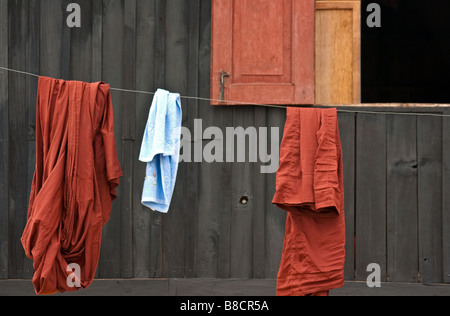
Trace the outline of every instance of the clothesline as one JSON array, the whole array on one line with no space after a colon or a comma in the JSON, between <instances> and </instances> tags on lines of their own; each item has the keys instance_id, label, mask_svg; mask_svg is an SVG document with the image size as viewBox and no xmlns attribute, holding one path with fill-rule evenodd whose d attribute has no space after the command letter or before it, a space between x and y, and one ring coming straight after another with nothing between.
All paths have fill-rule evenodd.
<instances>
[{"instance_id":1,"label":"clothesline","mask_svg":"<svg viewBox=\"0 0 450 316\"><path fill-rule=\"evenodd\" d=\"M448 117L450 117L450 114L425 113L409 112L378 111L361 110L343 109L337 108L337 112L350 113L372 114L381 115L398 115L421 116ZM181 94L180 98L184 99L188 99L202 101L218 101L222 103L227 103L237 105L250 105L263 107L280 108L285 109L288 107L296 106L294 105L285 105L263 104L259 104L255 103L238 101L226 100L221 100L209 98L189 96L182 96ZM144 91L111 87L110 90L115 91L130 93L153 95L156 93L154 92ZM40 75L32 73L9 68L3 67L0 66L0 69L5 71L17 73L34 77L39 78ZM319 105L322 107L338 107L335 105ZM355 105L342 104L341 107L350 107ZM387 104L382 107L394 107L391 105ZM301 105L304 106L314 106L312 105Z\"/></svg>"}]
</instances>

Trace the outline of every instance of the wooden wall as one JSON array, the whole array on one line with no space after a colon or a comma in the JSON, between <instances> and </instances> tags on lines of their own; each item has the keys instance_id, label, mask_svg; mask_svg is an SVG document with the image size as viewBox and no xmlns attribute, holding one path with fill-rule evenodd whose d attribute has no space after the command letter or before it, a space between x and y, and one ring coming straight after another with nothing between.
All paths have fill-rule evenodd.
<instances>
[{"instance_id":1,"label":"wooden wall","mask_svg":"<svg viewBox=\"0 0 450 316\"><path fill-rule=\"evenodd\" d=\"M113 91L117 145L124 176L121 180L118 199L114 202L111 219L104 229L101 254L97 278L234 278L275 279L283 244L285 214L271 204L275 188L275 174L260 174L261 163L181 163L171 209L168 215L153 213L140 204L145 167L137 158L152 96ZM339 112L339 119L344 155L347 234L347 258L345 274L347 280L366 280L366 266L373 262L381 264L383 281L438 283L450 281L450 198L445 194L450 188L450 122L448 117ZM82 28L70 30L65 24L67 0L0 0L0 65L57 78L88 81L104 80L113 87L151 91L162 88L188 96L208 97L210 86L210 43L211 3L207 0L77 0L82 9ZM35 105L37 78L0 70L0 279L29 279L33 274L31 262L25 257L19 240L26 222L27 204L35 160ZM194 119L201 118L203 127L215 126L225 131L226 127L279 127L279 137L270 139L279 147L285 119L285 111L281 109L247 106L213 107L206 101L183 98L183 126L194 132ZM413 112L450 113L440 108L415 108ZM211 139L192 138L192 146L207 144ZM348 107L342 109L387 111L379 108ZM243 196L248 197L248 204L239 203Z\"/></svg>"}]
</instances>

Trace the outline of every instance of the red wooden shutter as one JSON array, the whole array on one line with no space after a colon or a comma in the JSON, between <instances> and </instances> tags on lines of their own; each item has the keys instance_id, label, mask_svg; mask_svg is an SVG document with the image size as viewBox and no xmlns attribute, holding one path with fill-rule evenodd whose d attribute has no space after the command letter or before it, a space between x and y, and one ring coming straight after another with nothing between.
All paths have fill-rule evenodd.
<instances>
[{"instance_id":1,"label":"red wooden shutter","mask_svg":"<svg viewBox=\"0 0 450 316\"><path fill-rule=\"evenodd\" d=\"M233 102L221 102L221 100L240 102L264 104L314 104L314 15L315 9L314 0L212 0L212 47L211 92L212 104L233 104Z\"/></svg>"}]
</instances>

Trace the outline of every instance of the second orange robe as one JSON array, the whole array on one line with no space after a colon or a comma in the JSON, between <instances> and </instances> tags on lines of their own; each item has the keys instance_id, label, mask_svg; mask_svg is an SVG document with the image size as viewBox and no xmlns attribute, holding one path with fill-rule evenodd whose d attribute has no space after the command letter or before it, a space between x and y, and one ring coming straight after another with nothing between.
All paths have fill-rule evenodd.
<instances>
[{"instance_id":1,"label":"second orange robe","mask_svg":"<svg viewBox=\"0 0 450 316\"><path fill-rule=\"evenodd\" d=\"M276 192L272 202L287 212L285 235L281 261L277 281L277 296L327 295L330 289L342 287L344 283L345 239L344 195L342 153L336 109L302 108L288 108L284 133L280 151L280 164L276 178Z\"/></svg>"}]
</instances>

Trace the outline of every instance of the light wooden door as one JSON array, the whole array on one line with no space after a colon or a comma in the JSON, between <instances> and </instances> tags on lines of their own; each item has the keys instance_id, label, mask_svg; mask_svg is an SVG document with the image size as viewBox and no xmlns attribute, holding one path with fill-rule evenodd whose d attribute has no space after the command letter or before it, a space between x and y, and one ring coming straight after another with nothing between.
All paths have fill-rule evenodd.
<instances>
[{"instance_id":1,"label":"light wooden door","mask_svg":"<svg viewBox=\"0 0 450 316\"><path fill-rule=\"evenodd\" d=\"M361 98L360 43L361 44L360 31L360 1L316 1L315 30L315 104L342 104L361 103Z\"/></svg>"}]
</instances>

